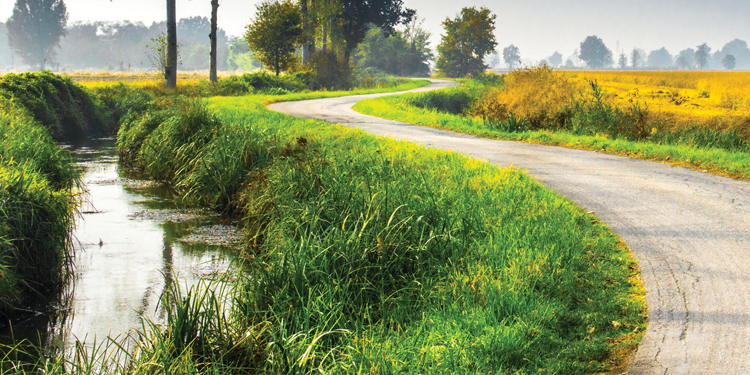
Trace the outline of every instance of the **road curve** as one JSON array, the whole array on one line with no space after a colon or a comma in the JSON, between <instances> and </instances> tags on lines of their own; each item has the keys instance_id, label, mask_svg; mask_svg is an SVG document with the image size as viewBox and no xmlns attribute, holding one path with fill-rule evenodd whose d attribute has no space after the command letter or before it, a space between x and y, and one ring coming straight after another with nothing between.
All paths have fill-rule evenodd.
<instances>
[{"instance_id":1,"label":"road curve","mask_svg":"<svg viewBox=\"0 0 750 375\"><path fill-rule=\"evenodd\" d=\"M595 152L488 139L436 129L411 125L359 114L350 108L359 100L389 94L375 94L272 104L269 108L300 117L321 119L383 136L415 142L430 147L456 151L501 166L514 166L525 170L547 187L575 202L587 210L592 211L627 243L640 263L648 306L649 324L645 337L630 362L627 374L733 374L750 373L750 183L659 163L632 159ZM412 91L421 91L450 86L451 82L435 80L432 85Z\"/></svg>"}]
</instances>

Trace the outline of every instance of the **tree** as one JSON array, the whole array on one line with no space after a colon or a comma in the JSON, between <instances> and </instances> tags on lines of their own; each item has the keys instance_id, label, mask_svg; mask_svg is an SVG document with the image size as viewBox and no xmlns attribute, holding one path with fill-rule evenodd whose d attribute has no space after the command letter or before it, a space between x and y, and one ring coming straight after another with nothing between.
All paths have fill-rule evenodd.
<instances>
[{"instance_id":1,"label":"tree","mask_svg":"<svg viewBox=\"0 0 750 375\"><path fill-rule=\"evenodd\" d=\"M691 69L694 65L694 61L695 52L692 48L688 48L688 49L681 51L677 56L675 63L675 65L683 70Z\"/></svg>"},{"instance_id":2,"label":"tree","mask_svg":"<svg viewBox=\"0 0 750 375\"><path fill-rule=\"evenodd\" d=\"M736 68L746 69L750 68L750 51L746 42L738 39L735 39L725 44L721 50L717 51L717 55L714 56L717 60L720 58L731 54L735 59L736 64Z\"/></svg>"},{"instance_id":3,"label":"tree","mask_svg":"<svg viewBox=\"0 0 750 375\"><path fill-rule=\"evenodd\" d=\"M429 66L427 62L432 57L432 53L423 43L422 48L417 49L417 43L406 39L405 34L398 30L389 37L385 37L381 29L374 27L368 33L365 38L355 51L353 58L355 65L359 68L374 68L392 75L403 76L425 76L429 74Z\"/></svg>"},{"instance_id":4,"label":"tree","mask_svg":"<svg viewBox=\"0 0 750 375\"><path fill-rule=\"evenodd\" d=\"M68 17L64 0L17 0L13 9L12 15L8 20L6 25L10 47L28 64L37 67L41 70L45 70L45 63L54 61L55 55L55 47L59 45L60 38L64 35Z\"/></svg>"},{"instance_id":5,"label":"tree","mask_svg":"<svg viewBox=\"0 0 750 375\"><path fill-rule=\"evenodd\" d=\"M700 69L705 69L708 65L708 60L711 48L705 43L704 44L697 46L697 50L695 52L695 62L696 66Z\"/></svg>"},{"instance_id":6,"label":"tree","mask_svg":"<svg viewBox=\"0 0 750 375\"><path fill-rule=\"evenodd\" d=\"M367 32L372 25L379 27L387 38L395 32L395 26L399 24L406 24L411 21L415 13L413 9L403 9L403 0L340 0L341 4L341 11L340 18L341 24L340 31L345 42L344 59L348 62L351 55L351 53L364 38Z\"/></svg>"},{"instance_id":7,"label":"tree","mask_svg":"<svg viewBox=\"0 0 750 375\"><path fill-rule=\"evenodd\" d=\"M601 39L595 36L589 36L580 44L580 53L579 58L585 61L590 68L601 68L613 65L612 51L608 49Z\"/></svg>"},{"instance_id":8,"label":"tree","mask_svg":"<svg viewBox=\"0 0 750 375\"><path fill-rule=\"evenodd\" d=\"M636 69L641 65L641 61L642 57L638 49L634 48L631 53L631 68Z\"/></svg>"},{"instance_id":9,"label":"tree","mask_svg":"<svg viewBox=\"0 0 750 375\"><path fill-rule=\"evenodd\" d=\"M520 53L518 48L512 44L511 45L503 49L503 57L504 61L508 67L508 68L512 70L516 64L520 61Z\"/></svg>"},{"instance_id":10,"label":"tree","mask_svg":"<svg viewBox=\"0 0 750 375\"><path fill-rule=\"evenodd\" d=\"M217 31L217 15L219 4L218 0L211 0L212 9L211 18L211 30L209 35L210 41L210 69L209 78L210 82L217 82L217 38L218 40Z\"/></svg>"},{"instance_id":11,"label":"tree","mask_svg":"<svg viewBox=\"0 0 750 375\"><path fill-rule=\"evenodd\" d=\"M441 36L441 42L438 48L439 56L435 67L447 75L451 77L460 77L479 74L487 68L483 61L486 55L495 50L497 45L494 34L496 15L491 13L489 9L482 7L478 10L474 7L462 9L460 14L454 19L447 18L442 24L447 34Z\"/></svg>"},{"instance_id":12,"label":"tree","mask_svg":"<svg viewBox=\"0 0 750 375\"><path fill-rule=\"evenodd\" d=\"M648 54L647 61L647 65L652 68L667 68L672 66L672 56L663 46L661 49L652 51Z\"/></svg>"},{"instance_id":13,"label":"tree","mask_svg":"<svg viewBox=\"0 0 750 375\"><path fill-rule=\"evenodd\" d=\"M562 56L559 52L555 51L547 60L552 66L559 66L562 64L563 60L562 61Z\"/></svg>"},{"instance_id":14,"label":"tree","mask_svg":"<svg viewBox=\"0 0 750 375\"><path fill-rule=\"evenodd\" d=\"M278 77L281 70L286 70L295 60L294 54L296 45L302 41L303 31L301 13L299 7L290 0L277 1L265 1L257 5L256 17L252 23L246 26L246 32L244 36L250 48L255 52L257 57L264 65L272 67Z\"/></svg>"},{"instance_id":15,"label":"tree","mask_svg":"<svg viewBox=\"0 0 750 375\"><path fill-rule=\"evenodd\" d=\"M730 54L727 54L721 61L722 65L728 70L732 70L734 69L736 64L736 60L734 56Z\"/></svg>"},{"instance_id":16,"label":"tree","mask_svg":"<svg viewBox=\"0 0 750 375\"><path fill-rule=\"evenodd\" d=\"M618 60L618 65L619 69L623 70L624 69L627 67L627 63L628 61L627 56L623 53L621 53Z\"/></svg>"},{"instance_id":17,"label":"tree","mask_svg":"<svg viewBox=\"0 0 750 375\"><path fill-rule=\"evenodd\" d=\"M177 37L176 32L177 28L176 15L176 9L175 0L167 0L167 56L166 63L164 67L165 83L165 87L170 88L176 87L177 77Z\"/></svg>"}]
</instances>

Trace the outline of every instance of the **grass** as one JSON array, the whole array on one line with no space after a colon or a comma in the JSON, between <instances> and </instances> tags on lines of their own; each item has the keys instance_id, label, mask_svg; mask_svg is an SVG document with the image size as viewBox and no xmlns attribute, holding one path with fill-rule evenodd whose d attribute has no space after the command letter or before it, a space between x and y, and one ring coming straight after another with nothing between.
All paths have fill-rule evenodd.
<instances>
[{"instance_id":1,"label":"grass","mask_svg":"<svg viewBox=\"0 0 750 375\"><path fill-rule=\"evenodd\" d=\"M34 103L43 105L57 103L71 111L77 104L75 90L68 81L58 80L46 73L41 74L7 75L0 80L0 106L3 110L0 114L0 316L5 320L17 318L27 310L56 298L72 271L70 233L77 201L76 192L80 184L79 175L68 152L60 148L50 133L51 128L37 118L59 120L55 113L63 108L35 107ZM39 87L35 86L40 81L45 82ZM48 96L53 96L52 100L47 101Z\"/></svg>"},{"instance_id":2,"label":"grass","mask_svg":"<svg viewBox=\"0 0 750 375\"><path fill-rule=\"evenodd\" d=\"M150 336L141 338L140 348L150 348L145 358L133 353L129 369L158 364L159 368L204 373L220 368L222 372L304 373L317 372L341 373L446 372L585 373L611 369L616 348L636 345L646 323L635 263L617 237L588 214L517 170L497 168L462 156L375 137L330 124L293 118L262 107L274 96L247 96L175 102L155 127L122 126L120 148L133 151L135 167L174 184L187 198L239 216L248 236L240 256L246 265L235 278L232 302L219 308L215 298L195 298L196 292L167 303L176 310L167 316L182 317L164 327L152 327ZM228 311L220 324L232 330L192 329L204 311ZM141 139L139 148L123 144L129 139ZM206 348L222 347L221 356Z\"/></svg>"},{"instance_id":3,"label":"grass","mask_svg":"<svg viewBox=\"0 0 750 375\"><path fill-rule=\"evenodd\" d=\"M275 100L346 94L333 92L195 99L162 97L152 93L130 100L132 90L121 88L100 94L102 101L111 101L122 116L117 148L132 169L173 184L185 199L239 217L247 237L238 257L244 263L230 275L226 291L216 291L217 285L202 285L184 292L174 287L163 296L167 322L164 326L145 321L131 348L114 339L93 347L77 346L68 357L58 354L29 363L16 357L33 350L15 346L0 362L0 371L11 373L111 373L465 373L570 374L606 371L628 360L621 352L637 345L645 328L645 305L635 260L615 235L592 216L516 169L502 169L456 154L380 138L332 124L295 118L265 109L264 105ZM127 111L120 108L129 101L136 110Z\"/></svg>"},{"instance_id":4,"label":"grass","mask_svg":"<svg viewBox=\"0 0 750 375\"><path fill-rule=\"evenodd\" d=\"M455 110L446 108L421 108L413 103L420 101L421 94L408 94L365 100L357 103L353 108L362 113L414 124L436 127L484 137L562 146L599 151L649 160L654 160L731 177L746 179L750 178L750 143L738 133L696 125L689 127L685 126L672 130L650 120L646 109L634 105L626 111L596 98L596 89L603 96L601 89L595 85L591 92L573 104L544 107L544 102L530 112L513 113L506 107L492 108L492 102L477 103L483 95L473 95L476 99L467 106L461 114L454 114ZM486 112L489 105L490 111L505 113L504 118L496 119L486 115L482 117L473 114ZM444 96L453 96L458 88L442 90ZM539 88L539 95L544 96L544 88Z\"/></svg>"}]
</instances>

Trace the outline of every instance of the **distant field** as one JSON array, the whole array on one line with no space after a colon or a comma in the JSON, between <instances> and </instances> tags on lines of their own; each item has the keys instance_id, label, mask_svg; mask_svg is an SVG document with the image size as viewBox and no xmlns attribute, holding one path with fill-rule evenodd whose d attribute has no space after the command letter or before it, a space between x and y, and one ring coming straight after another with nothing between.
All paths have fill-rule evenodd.
<instances>
[{"instance_id":1,"label":"distant field","mask_svg":"<svg viewBox=\"0 0 750 375\"><path fill-rule=\"evenodd\" d=\"M747 130L750 119L750 72L708 72L686 71L635 71L631 72L613 71L561 71L557 73L585 84L585 80L596 80L614 103L623 108L630 107L634 102L647 105L651 116L673 126L688 126L696 124L708 124L725 129Z\"/></svg>"}]
</instances>

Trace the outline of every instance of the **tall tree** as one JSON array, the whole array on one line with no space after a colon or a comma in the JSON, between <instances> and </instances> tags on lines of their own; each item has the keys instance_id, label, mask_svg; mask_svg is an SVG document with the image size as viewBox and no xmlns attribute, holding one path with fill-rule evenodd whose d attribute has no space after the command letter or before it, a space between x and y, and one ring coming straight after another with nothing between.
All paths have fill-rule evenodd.
<instances>
[{"instance_id":1,"label":"tall tree","mask_svg":"<svg viewBox=\"0 0 750 375\"><path fill-rule=\"evenodd\" d=\"M340 0L341 4L341 36L345 42L344 55L345 60L349 61L350 54L364 38L367 32L372 25L379 27L387 38L395 32L395 26L399 24L406 24L411 20L415 13L413 9L403 9L403 0Z\"/></svg>"},{"instance_id":2,"label":"tall tree","mask_svg":"<svg viewBox=\"0 0 750 375\"><path fill-rule=\"evenodd\" d=\"M256 54L259 60L264 64L273 68L277 77L281 70L285 70L293 63L295 48L302 41L303 29L301 13L299 7L290 0L276 1L265 1L257 5L256 16L252 23L246 26L245 38L249 46Z\"/></svg>"},{"instance_id":3,"label":"tall tree","mask_svg":"<svg viewBox=\"0 0 750 375\"><path fill-rule=\"evenodd\" d=\"M641 64L642 58L643 57L637 48L634 48L631 53L631 66L633 69L637 69Z\"/></svg>"},{"instance_id":4,"label":"tall tree","mask_svg":"<svg viewBox=\"0 0 750 375\"><path fill-rule=\"evenodd\" d=\"M736 64L736 60L734 56L730 54L728 54L724 56L724 57L721 61L722 65L728 70L732 70L734 69Z\"/></svg>"},{"instance_id":5,"label":"tall tree","mask_svg":"<svg viewBox=\"0 0 750 375\"><path fill-rule=\"evenodd\" d=\"M592 35L587 37L580 45L580 59L586 62L590 68L601 68L612 65L613 61L612 56L612 51L608 49L602 40L596 36Z\"/></svg>"},{"instance_id":6,"label":"tall tree","mask_svg":"<svg viewBox=\"0 0 750 375\"><path fill-rule=\"evenodd\" d=\"M520 61L520 53L518 48L512 44L511 45L503 49L503 57L504 61L508 67L508 68L512 70L516 64Z\"/></svg>"},{"instance_id":7,"label":"tall tree","mask_svg":"<svg viewBox=\"0 0 750 375\"><path fill-rule=\"evenodd\" d=\"M652 51L648 54L647 61L647 65L652 68L667 68L672 66L672 56L663 46L661 49Z\"/></svg>"},{"instance_id":8,"label":"tall tree","mask_svg":"<svg viewBox=\"0 0 750 375\"><path fill-rule=\"evenodd\" d=\"M10 46L27 64L38 67L43 71L47 62L53 62L55 55L54 48L59 45L60 38L64 35L68 17L64 0L17 0L12 13L6 24Z\"/></svg>"},{"instance_id":9,"label":"tall tree","mask_svg":"<svg viewBox=\"0 0 750 375\"><path fill-rule=\"evenodd\" d=\"M176 87L177 77L177 34L176 9L175 0L167 0L167 63L165 67L165 87L170 88Z\"/></svg>"},{"instance_id":10,"label":"tall tree","mask_svg":"<svg viewBox=\"0 0 750 375\"><path fill-rule=\"evenodd\" d=\"M705 69L708 65L711 47L710 49L705 42L704 44L697 46L695 53L695 62L696 66L700 69Z\"/></svg>"},{"instance_id":11,"label":"tall tree","mask_svg":"<svg viewBox=\"0 0 750 375\"><path fill-rule=\"evenodd\" d=\"M561 65L563 61L562 59L563 57L559 52L555 51L547 60L553 67L559 66Z\"/></svg>"},{"instance_id":12,"label":"tall tree","mask_svg":"<svg viewBox=\"0 0 750 375\"><path fill-rule=\"evenodd\" d=\"M618 68L622 70L623 70L627 67L627 63L628 61L627 56L623 53L621 53L618 60Z\"/></svg>"},{"instance_id":13,"label":"tall tree","mask_svg":"<svg viewBox=\"0 0 750 375\"><path fill-rule=\"evenodd\" d=\"M465 7L453 20L447 18L442 23L446 34L441 36L441 42L438 46L439 57L435 66L446 75L452 77L460 77L479 74L487 68L483 61L485 56L495 50L497 44L494 33L496 16L488 8L482 7L478 10L474 7L469 8Z\"/></svg>"},{"instance_id":14,"label":"tall tree","mask_svg":"<svg viewBox=\"0 0 750 375\"><path fill-rule=\"evenodd\" d=\"M211 0L212 9L211 18L211 30L209 35L210 41L210 71L209 78L210 82L217 82L217 27L217 15L219 4L218 0Z\"/></svg>"}]
</instances>

